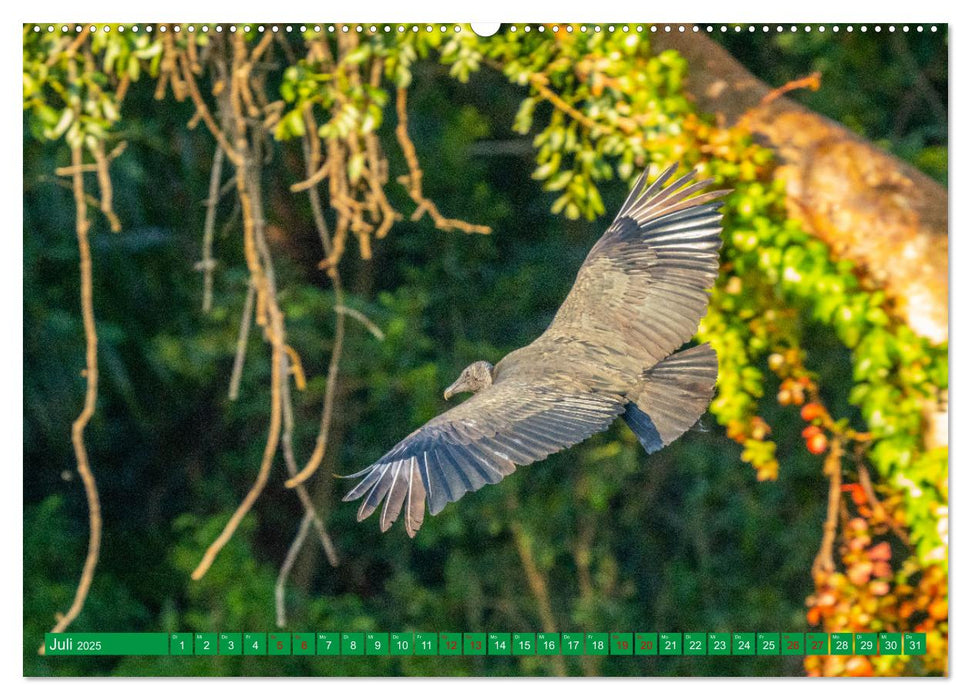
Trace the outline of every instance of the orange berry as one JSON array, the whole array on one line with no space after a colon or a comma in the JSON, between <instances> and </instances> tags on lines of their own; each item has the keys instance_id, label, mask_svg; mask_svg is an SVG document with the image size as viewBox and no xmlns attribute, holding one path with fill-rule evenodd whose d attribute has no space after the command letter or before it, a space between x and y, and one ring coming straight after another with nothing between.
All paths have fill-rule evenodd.
<instances>
[{"instance_id":1,"label":"orange berry","mask_svg":"<svg viewBox=\"0 0 971 700\"><path fill-rule=\"evenodd\" d=\"M760 417L757 416L751 419L750 428L751 437L757 440L764 440L771 432L769 425Z\"/></svg>"},{"instance_id":2,"label":"orange berry","mask_svg":"<svg viewBox=\"0 0 971 700\"><path fill-rule=\"evenodd\" d=\"M851 582L858 586L862 586L868 582L873 568L871 563L867 562L863 562L852 565L848 572L848 577Z\"/></svg>"},{"instance_id":3,"label":"orange berry","mask_svg":"<svg viewBox=\"0 0 971 700\"><path fill-rule=\"evenodd\" d=\"M870 592L875 596L884 596L888 594L891 586L885 581L872 581L869 587Z\"/></svg>"},{"instance_id":4,"label":"orange berry","mask_svg":"<svg viewBox=\"0 0 971 700\"><path fill-rule=\"evenodd\" d=\"M815 455L819 455L826 451L828 444L826 436L822 434L814 434L807 441L807 448L809 452Z\"/></svg>"},{"instance_id":5,"label":"orange berry","mask_svg":"<svg viewBox=\"0 0 971 700\"><path fill-rule=\"evenodd\" d=\"M824 416L826 412L823 406L815 402L810 402L803 406L800 413L803 420L809 422L817 418L820 418Z\"/></svg>"},{"instance_id":6,"label":"orange berry","mask_svg":"<svg viewBox=\"0 0 971 700\"><path fill-rule=\"evenodd\" d=\"M869 550L870 559L886 561L890 560L891 556L891 548L888 542L884 541L876 545Z\"/></svg>"},{"instance_id":7,"label":"orange berry","mask_svg":"<svg viewBox=\"0 0 971 700\"><path fill-rule=\"evenodd\" d=\"M892 575L892 570L888 562L884 561L879 561L874 564L874 576L881 578L890 578Z\"/></svg>"},{"instance_id":8,"label":"orange berry","mask_svg":"<svg viewBox=\"0 0 971 700\"><path fill-rule=\"evenodd\" d=\"M940 620L947 619L948 615L948 604L946 600L942 599L936 599L928 608L928 614L933 618Z\"/></svg>"}]
</instances>

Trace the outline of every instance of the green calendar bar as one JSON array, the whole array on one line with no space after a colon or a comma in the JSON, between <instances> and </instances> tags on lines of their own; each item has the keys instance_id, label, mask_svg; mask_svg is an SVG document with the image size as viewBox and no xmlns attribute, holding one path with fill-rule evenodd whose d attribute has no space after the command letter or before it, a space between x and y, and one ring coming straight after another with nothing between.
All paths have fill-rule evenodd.
<instances>
[{"instance_id":1,"label":"green calendar bar","mask_svg":"<svg viewBox=\"0 0 971 700\"><path fill-rule=\"evenodd\" d=\"M488 655L511 655L512 651L511 633L494 633L488 633Z\"/></svg>"},{"instance_id":2,"label":"green calendar bar","mask_svg":"<svg viewBox=\"0 0 971 700\"><path fill-rule=\"evenodd\" d=\"M454 633L442 632L439 637L439 654L445 656L458 656L463 654L463 635L460 633Z\"/></svg>"},{"instance_id":3,"label":"green calendar bar","mask_svg":"<svg viewBox=\"0 0 971 700\"><path fill-rule=\"evenodd\" d=\"M781 651L782 655L794 655L801 656L806 654L805 645L806 642L804 633L783 633L781 641Z\"/></svg>"},{"instance_id":4,"label":"green calendar bar","mask_svg":"<svg viewBox=\"0 0 971 700\"><path fill-rule=\"evenodd\" d=\"M336 656L341 654L340 646L341 640L341 635L336 632L318 632L316 635L316 655Z\"/></svg>"},{"instance_id":5,"label":"green calendar bar","mask_svg":"<svg viewBox=\"0 0 971 700\"><path fill-rule=\"evenodd\" d=\"M902 653L902 634L898 632L897 633L889 632L883 632L878 635L879 653L882 655L898 655Z\"/></svg>"},{"instance_id":6,"label":"green calendar bar","mask_svg":"<svg viewBox=\"0 0 971 700\"><path fill-rule=\"evenodd\" d=\"M757 655L780 655L780 632L771 633L761 632L756 634L757 649L756 651Z\"/></svg>"},{"instance_id":7,"label":"green calendar bar","mask_svg":"<svg viewBox=\"0 0 971 700\"><path fill-rule=\"evenodd\" d=\"M394 656L406 656L414 654L414 635L411 633L392 633L390 636L390 653Z\"/></svg>"},{"instance_id":8,"label":"green calendar bar","mask_svg":"<svg viewBox=\"0 0 971 700\"><path fill-rule=\"evenodd\" d=\"M262 656L267 655L267 633L244 633L243 638L243 655L249 655Z\"/></svg>"},{"instance_id":9,"label":"green calendar bar","mask_svg":"<svg viewBox=\"0 0 971 700\"><path fill-rule=\"evenodd\" d=\"M346 656L351 655L357 656L364 655L365 651L365 641L363 633L341 633L341 654Z\"/></svg>"},{"instance_id":10,"label":"green calendar bar","mask_svg":"<svg viewBox=\"0 0 971 700\"><path fill-rule=\"evenodd\" d=\"M537 654L543 656L560 655L560 635L557 633L537 633Z\"/></svg>"},{"instance_id":11,"label":"green calendar bar","mask_svg":"<svg viewBox=\"0 0 971 700\"><path fill-rule=\"evenodd\" d=\"M584 637L582 633L562 633L561 652L564 655L585 655Z\"/></svg>"},{"instance_id":12,"label":"green calendar bar","mask_svg":"<svg viewBox=\"0 0 971 700\"><path fill-rule=\"evenodd\" d=\"M635 633L635 647L634 651L635 655L646 656L654 656L658 655L658 633Z\"/></svg>"},{"instance_id":13,"label":"green calendar bar","mask_svg":"<svg viewBox=\"0 0 971 700\"><path fill-rule=\"evenodd\" d=\"M854 647L856 655L874 655L878 653L877 638L877 633L856 633L854 636Z\"/></svg>"},{"instance_id":14,"label":"green calendar bar","mask_svg":"<svg viewBox=\"0 0 971 700\"><path fill-rule=\"evenodd\" d=\"M464 655L486 655L488 643L486 633L466 633L462 636L464 641L463 648Z\"/></svg>"},{"instance_id":15,"label":"green calendar bar","mask_svg":"<svg viewBox=\"0 0 971 700\"><path fill-rule=\"evenodd\" d=\"M908 632L903 634L903 653L907 655L921 655L926 654L926 633L918 633Z\"/></svg>"},{"instance_id":16,"label":"green calendar bar","mask_svg":"<svg viewBox=\"0 0 971 700\"><path fill-rule=\"evenodd\" d=\"M169 635L169 654L178 656L189 655L193 655L193 635L190 633L173 633Z\"/></svg>"},{"instance_id":17,"label":"green calendar bar","mask_svg":"<svg viewBox=\"0 0 971 700\"><path fill-rule=\"evenodd\" d=\"M731 655L731 637L730 633L708 633L708 655Z\"/></svg>"},{"instance_id":18,"label":"green calendar bar","mask_svg":"<svg viewBox=\"0 0 971 700\"><path fill-rule=\"evenodd\" d=\"M659 633L658 637L659 651L660 655L681 655L682 651L682 635L679 633Z\"/></svg>"},{"instance_id":19,"label":"green calendar bar","mask_svg":"<svg viewBox=\"0 0 971 700\"><path fill-rule=\"evenodd\" d=\"M743 656L754 655L756 652L756 637L755 633L739 633L737 632L732 634L732 655Z\"/></svg>"},{"instance_id":20,"label":"green calendar bar","mask_svg":"<svg viewBox=\"0 0 971 700\"><path fill-rule=\"evenodd\" d=\"M707 634L703 632L686 632L683 636L683 653L687 656L702 656L707 655L708 651L707 646Z\"/></svg>"},{"instance_id":21,"label":"green calendar bar","mask_svg":"<svg viewBox=\"0 0 971 700\"><path fill-rule=\"evenodd\" d=\"M830 639L828 633L806 633L806 655L828 655L830 652Z\"/></svg>"},{"instance_id":22,"label":"green calendar bar","mask_svg":"<svg viewBox=\"0 0 971 700\"><path fill-rule=\"evenodd\" d=\"M607 655L609 651L608 633L587 633L585 641L587 655Z\"/></svg>"},{"instance_id":23,"label":"green calendar bar","mask_svg":"<svg viewBox=\"0 0 971 700\"><path fill-rule=\"evenodd\" d=\"M315 635L310 632L292 633L292 651L293 655L314 655L316 652Z\"/></svg>"},{"instance_id":24,"label":"green calendar bar","mask_svg":"<svg viewBox=\"0 0 971 700\"><path fill-rule=\"evenodd\" d=\"M633 633L614 633L610 635L610 655L633 655Z\"/></svg>"},{"instance_id":25,"label":"green calendar bar","mask_svg":"<svg viewBox=\"0 0 971 700\"><path fill-rule=\"evenodd\" d=\"M435 633L421 632L417 632L414 637L415 655L424 656L437 656L439 653L439 635Z\"/></svg>"},{"instance_id":26,"label":"green calendar bar","mask_svg":"<svg viewBox=\"0 0 971 700\"><path fill-rule=\"evenodd\" d=\"M512 636L512 650L514 655L536 655L536 634L532 633L514 633Z\"/></svg>"},{"instance_id":27,"label":"green calendar bar","mask_svg":"<svg viewBox=\"0 0 971 700\"><path fill-rule=\"evenodd\" d=\"M215 633L196 633L194 636L194 652L196 656L207 655L216 655L218 648L218 635Z\"/></svg>"},{"instance_id":28,"label":"green calendar bar","mask_svg":"<svg viewBox=\"0 0 971 700\"><path fill-rule=\"evenodd\" d=\"M376 633L370 632L365 635L366 641L366 654L370 656L385 656L390 654L389 633Z\"/></svg>"},{"instance_id":29,"label":"green calendar bar","mask_svg":"<svg viewBox=\"0 0 971 700\"><path fill-rule=\"evenodd\" d=\"M104 655L131 656L156 656L169 654L169 635L165 633L45 633L45 654L51 656Z\"/></svg>"},{"instance_id":30,"label":"green calendar bar","mask_svg":"<svg viewBox=\"0 0 971 700\"><path fill-rule=\"evenodd\" d=\"M287 656L292 655L292 635L288 633L279 633L275 632L268 635L268 653L272 656Z\"/></svg>"},{"instance_id":31,"label":"green calendar bar","mask_svg":"<svg viewBox=\"0 0 971 700\"><path fill-rule=\"evenodd\" d=\"M502 632L439 633L435 632L246 632L196 633L186 632L158 633L49 633L45 635L45 652L51 656L96 655L133 656L146 655L175 657L224 655L269 656L573 656L727 656L924 655L927 648L926 633L903 632L663 632L566 632L562 633Z\"/></svg>"},{"instance_id":32,"label":"green calendar bar","mask_svg":"<svg viewBox=\"0 0 971 700\"><path fill-rule=\"evenodd\" d=\"M243 651L243 635L240 633L220 633L218 639L218 655L242 655Z\"/></svg>"}]
</instances>

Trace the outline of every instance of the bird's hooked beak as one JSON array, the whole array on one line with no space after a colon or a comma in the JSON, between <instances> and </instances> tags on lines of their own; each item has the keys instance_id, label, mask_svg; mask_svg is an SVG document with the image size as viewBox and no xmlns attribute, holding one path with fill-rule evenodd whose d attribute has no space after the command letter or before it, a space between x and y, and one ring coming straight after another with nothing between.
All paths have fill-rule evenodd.
<instances>
[{"instance_id":1,"label":"bird's hooked beak","mask_svg":"<svg viewBox=\"0 0 971 700\"><path fill-rule=\"evenodd\" d=\"M446 401L450 400L454 395L467 390L466 383L466 379L463 374L454 383L445 389L444 393L444 397Z\"/></svg>"}]
</instances>

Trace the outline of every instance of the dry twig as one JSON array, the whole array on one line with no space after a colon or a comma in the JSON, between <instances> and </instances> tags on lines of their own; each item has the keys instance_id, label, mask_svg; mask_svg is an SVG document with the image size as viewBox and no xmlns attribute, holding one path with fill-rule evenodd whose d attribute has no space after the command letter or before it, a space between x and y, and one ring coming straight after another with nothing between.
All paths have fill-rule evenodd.
<instances>
[{"instance_id":1,"label":"dry twig","mask_svg":"<svg viewBox=\"0 0 971 700\"><path fill-rule=\"evenodd\" d=\"M285 627L287 623L285 597L286 583L298 556L306 540L313 519L310 512L306 511L300 523L297 533L288 550L277 577L274 589L276 613L276 623L278 627Z\"/></svg>"},{"instance_id":2,"label":"dry twig","mask_svg":"<svg viewBox=\"0 0 971 700\"><path fill-rule=\"evenodd\" d=\"M369 318L363 313L355 309L341 305L335 305L334 309L337 313L349 316L360 322L378 341L383 341L385 337L384 332Z\"/></svg>"},{"instance_id":3,"label":"dry twig","mask_svg":"<svg viewBox=\"0 0 971 700\"><path fill-rule=\"evenodd\" d=\"M111 181L108 170L109 160L105 155L102 141L97 141L90 149L95 161L97 178L101 195L100 208L102 212L108 220L112 232L119 232L121 228L121 223L113 209L113 193Z\"/></svg>"},{"instance_id":4,"label":"dry twig","mask_svg":"<svg viewBox=\"0 0 971 700\"><path fill-rule=\"evenodd\" d=\"M260 258L266 254L263 232L264 221L259 183L259 159L251 152L247 132L240 80L248 75L245 39L237 34L234 46L229 95L220 103L229 110L228 116L235 140L235 148L226 154L235 153L237 192L242 210L244 229L244 251L256 297L257 322L264 330L271 344L271 409L269 430L260 466L254 483L218 537L207 549L200 563L190 576L196 581L205 575L215 558L228 541L260 495L267 482L282 432L282 382L286 381L286 356L282 314L277 306L272 277L267 275ZM260 141L258 134L251 142L258 148ZM184 73L188 72L182 58Z\"/></svg>"},{"instance_id":5,"label":"dry twig","mask_svg":"<svg viewBox=\"0 0 971 700\"><path fill-rule=\"evenodd\" d=\"M320 427L314 450L305 467L296 475L291 477L285 485L291 488L303 483L313 475L319 467L325 455L333 416L334 404L345 331L344 314L337 312L335 316L335 336L329 366L322 411ZM335 250L323 212L323 208L317 188L313 187L308 192L314 221L323 248L328 260L334 257ZM327 268L333 285L336 303L334 308L343 307L344 294L340 274L336 262ZM308 170L312 169L314 153L312 139L305 135L303 142L305 158Z\"/></svg>"},{"instance_id":6,"label":"dry twig","mask_svg":"<svg viewBox=\"0 0 971 700\"><path fill-rule=\"evenodd\" d=\"M203 272L204 284L202 306L203 313L209 313L212 307L213 287L213 273L216 263L212 256L216 211L219 199L219 187L222 176L222 169L225 152L218 144L214 154L210 178L206 215L204 224L202 260L196 264L195 269Z\"/></svg>"},{"instance_id":7,"label":"dry twig","mask_svg":"<svg viewBox=\"0 0 971 700\"><path fill-rule=\"evenodd\" d=\"M233 367L230 379L228 399L234 401L238 399L243 367L247 348L255 297L255 288L251 281L248 288L241 319Z\"/></svg>"},{"instance_id":8,"label":"dry twig","mask_svg":"<svg viewBox=\"0 0 971 700\"><path fill-rule=\"evenodd\" d=\"M50 632L57 633L62 632L75 620L82 610L92 583L100 552L102 524L99 495L96 481L90 466L84 440L84 431L95 411L98 391L97 335L93 304L92 258L88 234L90 226L84 189L83 175L80 169L83 159L81 147L76 145L72 150L73 186L76 214L76 234L79 246L81 303L85 341L85 369L83 373L86 380L85 401L81 412L72 424L71 437L77 463L77 470L83 483L89 511L89 532L88 551L72 604L66 613L59 616ZM45 649L42 643L38 653L44 654Z\"/></svg>"},{"instance_id":9,"label":"dry twig","mask_svg":"<svg viewBox=\"0 0 971 700\"><path fill-rule=\"evenodd\" d=\"M910 545L910 540L906 532L896 523L878 498L873 487L869 472L863 460L859 458L858 463L858 480L869 502L874 514L878 520L886 523L892 530L901 542L908 546Z\"/></svg>"},{"instance_id":10,"label":"dry twig","mask_svg":"<svg viewBox=\"0 0 971 700\"><path fill-rule=\"evenodd\" d=\"M798 89L806 88L812 91L818 91L821 85L821 74L818 70L802 78L791 80L781 86L773 89L763 96L759 104L760 107L767 105L789 92Z\"/></svg>"},{"instance_id":11,"label":"dry twig","mask_svg":"<svg viewBox=\"0 0 971 700\"><path fill-rule=\"evenodd\" d=\"M404 87L397 90L396 106L398 122L395 132L409 168L409 174L398 179L406 188L410 197L416 203L417 208L410 218L414 221L418 220L426 213L431 217L436 227L442 230L457 230L467 233L490 234L492 229L488 226L473 224L457 219L444 217L433 202L424 196L422 189L423 172L420 166L415 147L408 134L407 109L407 91Z\"/></svg>"},{"instance_id":12,"label":"dry twig","mask_svg":"<svg viewBox=\"0 0 971 700\"><path fill-rule=\"evenodd\" d=\"M231 161L237 168L242 165L240 156L230 144L222 130L216 123L200 92L184 54L179 53L179 63L182 68L182 74L193 102L200 117L205 123L207 127Z\"/></svg>"},{"instance_id":13,"label":"dry twig","mask_svg":"<svg viewBox=\"0 0 971 700\"><path fill-rule=\"evenodd\" d=\"M830 483L828 499L827 514L823 530L823 536L820 547L812 567L813 578L835 571L835 564L833 551L836 536L839 507L841 503L841 487L842 483L841 464L843 452L842 440L839 436L833 435L830 450L825 459L823 473L829 477Z\"/></svg>"}]
</instances>

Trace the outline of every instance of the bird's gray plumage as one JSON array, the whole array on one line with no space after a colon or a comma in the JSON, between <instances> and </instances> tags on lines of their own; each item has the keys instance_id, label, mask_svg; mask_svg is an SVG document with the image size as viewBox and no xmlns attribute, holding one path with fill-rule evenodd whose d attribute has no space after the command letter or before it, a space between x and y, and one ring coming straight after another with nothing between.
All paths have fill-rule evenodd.
<instances>
[{"instance_id":1,"label":"bird's gray plumage","mask_svg":"<svg viewBox=\"0 0 971 700\"><path fill-rule=\"evenodd\" d=\"M438 416L408 436L375 464L349 477L363 477L343 500L363 499L357 517L364 520L381 506L380 527L386 531L403 512L407 533L413 537L423 522L426 499L433 516L466 493L497 482L515 470L603 431L622 415L649 453L669 444L699 420L711 398L717 373L717 356L707 344L675 352L692 338L704 313L717 272L721 230L718 200L726 191L700 193L711 181L692 183L694 171L666 186L677 166L672 166L646 187L647 172L641 175L610 227L591 249L571 290L547 330L532 343L509 354L491 369L491 381L466 381L465 377L480 374L485 363L476 363L447 391L477 390L471 398Z\"/></svg>"}]
</instances>

